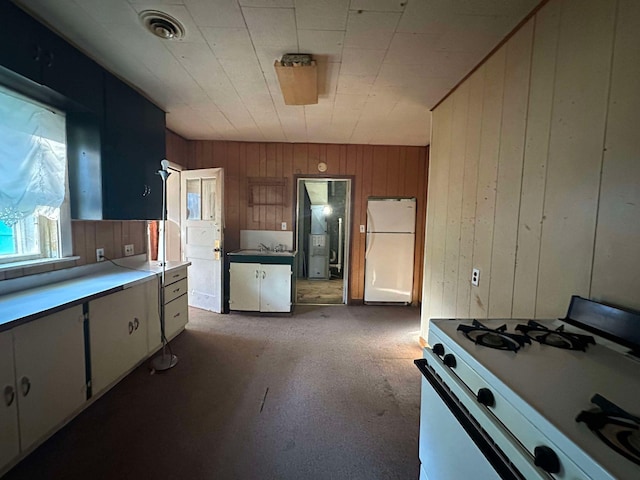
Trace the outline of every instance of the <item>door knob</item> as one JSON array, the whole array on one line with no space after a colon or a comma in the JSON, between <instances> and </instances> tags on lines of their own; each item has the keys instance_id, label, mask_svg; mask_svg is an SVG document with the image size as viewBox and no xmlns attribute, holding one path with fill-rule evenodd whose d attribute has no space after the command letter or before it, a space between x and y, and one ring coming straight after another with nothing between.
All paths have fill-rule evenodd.
<instances>
[{"instance_id":1,"label":"door knob","mask_svg":"<svg viewBox=\"0 0 640 480\"><path fill-rule=\"evenodd\" d=\"M21 387L23 396L26 397L30 391L31 385L30 381L26 376L21 378Z\"/></svg>"}]
</instances>

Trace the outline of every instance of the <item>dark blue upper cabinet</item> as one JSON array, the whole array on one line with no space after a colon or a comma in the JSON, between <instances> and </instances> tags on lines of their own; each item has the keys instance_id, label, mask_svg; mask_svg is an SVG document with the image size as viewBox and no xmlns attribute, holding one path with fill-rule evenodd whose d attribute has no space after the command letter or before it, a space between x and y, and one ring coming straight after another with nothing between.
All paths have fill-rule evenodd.
<instances>
[{"instance_id":1,"label":"dark blue upper cabinet","mask_svg":"<svg viewBox=\"0 0 640 480\"><path fill-rule=\"evenodd\" d=\"M129 219L159 219L161 215L162 191L162 182L160 176L155 173L159 170L161 160L165 158L165 116L164 112L127 85L112 75L105 74L105 110L102 146L103 186L105 193L105 215L110 218L123 215L119 212L126 211Z\"/></svg>"},{"instance_id":2,"label":"dark blue upper cabinet","mask_svg":"<svg viewBox=\"0 0 640 480\"><path fill-rule=\"evenodd\" d=\"M102 68L97 64L7 0L0 0L0 16L3 20L3 36L6 40L0 43L0 66L33 82L30 89L21 89L24 93L36 95L38 100L48 102L72 111L87 110L102 116L103 101L101 84ZM33 90L36 85L46 88L40 92Z\"/></svg>"},{"instance_id":3,"label":"dark blue upper cabinet","mask_svg":"<svg viewBox=\"0 0 640 480\"><path fill-rule=\"evenodd\" d=\"M0 44L0 83L34 99L63 110L67 116L67 146L72 219L98 219L127 220L160 219L162 204L162 180L156 173L165 154L165 113L148 100L7 0L0 0L0 17L3 21L3 40Z\"/></svg>"}]
</instances>

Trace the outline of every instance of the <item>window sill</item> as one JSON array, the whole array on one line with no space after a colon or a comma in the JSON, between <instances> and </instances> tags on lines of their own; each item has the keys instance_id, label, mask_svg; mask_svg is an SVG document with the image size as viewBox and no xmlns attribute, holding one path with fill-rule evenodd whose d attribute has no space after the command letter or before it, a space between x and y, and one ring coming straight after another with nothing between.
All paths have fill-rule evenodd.
<instances>
[{"instance_id":1,"label":"window sill","mask_svg":"<svg viewBox=\"0 0 640 480\"><path fill-rule=\"evenodd\" d=\"M69 257L50 259L42 259L23 261L4 265L0 264L0 280L7 280L15 278L74 267L77 266L77 262L80 258L78 255Z\"/></svg>"}]
</instances>

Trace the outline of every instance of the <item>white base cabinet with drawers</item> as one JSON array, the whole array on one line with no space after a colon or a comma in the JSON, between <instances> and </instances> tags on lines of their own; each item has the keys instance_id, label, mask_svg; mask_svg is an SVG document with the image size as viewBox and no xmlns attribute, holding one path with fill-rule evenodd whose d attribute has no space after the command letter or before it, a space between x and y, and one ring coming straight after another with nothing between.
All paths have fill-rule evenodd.
<instances>
[{"instance_id":1,"label":"white base cabinet with drawers","mask_svg":"<svg viewBox=\"0 0 640 480\"><path fill-rule=\"evenodd\" d=\"M3 393L2 411L0 415L0 470L22 452L27 452L33 446L78 412L86 401L86 378L83 306L75 306L0 333L0 380Z\"/></svg>"},{"instance_id":2,"label":"white base cabinet with drawers","mask_svg":"<svg viewBox=\"0 0 640 480\"><path fill-rule=\"evenodd\" d=\"M184 329L188 321L188 298L187 267L175 269L165 275L165 281L166 285L165 290L164 306L165 316L165 334L168 340L170 340ZM153 352L162 346L159 311L159 294L158 290L159 282L148 282L153 284L154 292L147 295L154 295L156 310L149 317L149 351Z\"/></svg>"},{"instance_id":3,"label":"white base cabinet with drawers","mask_svg":"<svg viewBox=\"0 0 640 480\"><path fill-rule=\"evenodd\" d=\"M292 270L290 265L230 262L230 295L229 306L230 310L270 312L289 312L291 308L291 284Z\"/></svg>"}]
</instances>

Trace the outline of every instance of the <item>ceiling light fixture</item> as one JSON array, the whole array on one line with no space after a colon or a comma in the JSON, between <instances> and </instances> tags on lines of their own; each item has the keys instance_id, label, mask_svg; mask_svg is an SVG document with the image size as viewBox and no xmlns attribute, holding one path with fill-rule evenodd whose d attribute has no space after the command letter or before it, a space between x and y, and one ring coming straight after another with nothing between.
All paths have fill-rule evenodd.
<instances>
[{"instance_id":1,"label":"ceiling light fixture","mask_svg":"<svg viewBox=\"0 0 640 480\"><path fill-rule=\"evenodd\" d=\"M284 100L285 105L309 105L318 103L317 70L316 61L312 59L310 54L287 54L283 55L281 60L276 60L274 65Z\"/></svg>"},{"instance_id":2,"label":"ceiling light fixture","mask_svg":"<svg viewBox=\"0 0 640 480\"><path fill-rule=\"evenodd\" d=\"M163 12L155 10L146 10L139 13L139 18L145 28L158 37L169 40L178 40L183 38L185 34L185 29L179 21L171 16Z\"/></svg>"}]
</instances>

